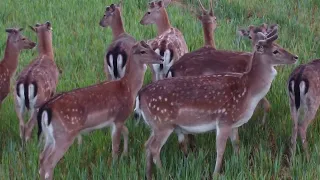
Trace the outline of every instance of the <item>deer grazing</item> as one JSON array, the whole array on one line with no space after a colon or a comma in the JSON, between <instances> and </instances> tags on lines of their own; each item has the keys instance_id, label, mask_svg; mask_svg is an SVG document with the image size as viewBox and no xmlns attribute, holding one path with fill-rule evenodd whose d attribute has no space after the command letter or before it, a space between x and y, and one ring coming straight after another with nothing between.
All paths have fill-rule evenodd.
<instances>
[{"instance_id":1,"label":"deer grazing","mask_svg":"<svg viewBox=\"0 0 320 180\"><path fill-rule=\"evenodd\" d=\"M128 150L128 130L124 124L131 113L133 109L135 98L143 83L144 75L146 68L145 64L159 64L163 61L161 56L156 54L143 40L133 46L128 57L128 63L124 77L119 80L106 82L84 88L77 89L67 92L59 94L47 101L40 109L38 115L38 121L39 129L38 136L43 131L45 138L45 146L40 156L40 173L41 179L52 179L54 168L58 162L74 141L75 137L82 133L84 133L110 126L112 127L112 155L115 160L118 155L121 133L124 139L124 148L123 153L126 154Z\"/></svg>"},{"instance_id":2,"label":"deer grazing","mask_svg":"<svg viewBox=\"0 0 320 180\"><path fill-rule=\"evenodd\" d=\"M23 143L29 140L34 126L36 122L36 116L39 106L50 98L55 92L58 81L59 71L54 61L54 53L52 45L52 27L50 22L47 22L43 24L36 24L34 27L30 26L31 29L37 34L38 42L38 57L34 60L26 67L21 72L17 79L14 98L15 98L15 108L17 115L19 119L20 129L20 136ZM29 121L25 125L24 121L23 116L26 107L30 112L30 117Z\"/></svg>"},{"instance_id":3,"label":"deer grazing","mask_svg":"<svg viewBox=\"0 0 320 180\"><path fill-rule=\"evenodd\" d=\"M9 28L5 30L8 34L5 51L4 56L4 57L0 63L0 106L5 98L6 98L10 91L10 82L16 71L18 65L18 61L20 53L23 49L31 49L35 47L36 43L30 40L26 37L22 35L21 30L22 32L23 28Z\"/></svg>"},{"instance_id":4,"label":"deer grazing","mask_svg":"<svg viewBox=\"0 0 320 180\"><path fill-rule=\"evenodd\" d=\"M139 23L143 25L156 24L157 28L157 37L149 42L148 42L155 51L162 56L164 60L163 64L157 64L153 65L152 72L152 80L156 81L164 78L169 68L184 54L188 52L188 48L186 44L185 40L181 32L177 29L171 26L166 9L165 8L170 2L172 0L163 1L161 0L156 2L150 2L148 10L143 17Z\"/></svg>"},{"instance_id":5,"label":"deer grazing","mask_svg":"<svg viewBox=\"0 0 320 180\"><path fill-rule=\"evenodd\" d=\"M99 24L103 27L108 27L109 25L112 30L113 36L112 42L108 47L105 55L104 62L105 72L108 80L116 80L122 78L124 75L128 58L128 55L132 46L137 42L131 35L127 34L124 28L122 19L121 15L121 11L120 4L116 5L112 4L106 7L105 13Z\"/></svg>"},{"instance_id":6,"label":"deer grazing","mask_svg":"<svg viewBox=\"0 0 320 180\"><path fill-rule=\"evenodd\" d=\"M307 129L309 125L314 119L320 104L320 90L320 72L318 68L320 68L320 59L316 59L306 64L299 65L298 67L294 69L289 78L288 83L288 91L290 106L291 115L293 122L292 134L291 141L291 158L293 158L295 154L296 148L296 144L297 134L299 133L303 146L303 149L306 154L307 160L311 159L310 158L308 147L307 134Z\"/></svg>"},{"instance_id":7,"label":"deer grazing","mask_svg":"<svg viewBox=\"0 0 320 180\"><path fill-rule=\"evenodd\" d=\"M169 78L153 83L140 90L137 99L136 109L141 113L146 123L151 129L151 135L146 143L146 158L147 162L146 169L146 173L147 179L152 179L152 164L154 163L161 169L160 150L165 143L172 132L176 133L180 142L184 141L184 134L199 133L207 132L216 129L216 142L217 152L216 163L214 173L220 172L227 139L231 139L235 152L239 152L239 143L238 128L242 125L248 122L252 115L258 102L266 95L270 88L271 84L277 73L273 66L287 64L292 64L296 62L298 57L289 53L274 45L273 43L278 37L277 32L277 27L266 36L262 33L258 33L258 40L252 55L247 69L244 73L225 73L203 76L193 76ZM222 54L220 59L224 59ZM227 55L232 52L224 53ZM234 56L235 60L238 57Z\"/></svg>"}]
</instances>

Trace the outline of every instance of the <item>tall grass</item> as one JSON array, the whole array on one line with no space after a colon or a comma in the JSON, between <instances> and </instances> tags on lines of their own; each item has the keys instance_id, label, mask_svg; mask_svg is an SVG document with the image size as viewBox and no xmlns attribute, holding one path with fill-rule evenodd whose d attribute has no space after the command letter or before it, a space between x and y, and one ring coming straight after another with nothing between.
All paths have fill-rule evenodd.
<instances>
[{"instance_id":1,"label":"tall grass","mask_svg":"<svg viewBox=\"0 0 320 180\"><path fill-rule=\"evenodd\" d=\"M59 92L90 85L105 80L103 69L103 57L107 46L111 41L111 30L101 28L98 23L104 12L105 6L112 4L111 0L70 0L66 1L52 0L39 1L1 0L0 5L0 27L3 31L0 35L0 54L4 54L6 38L5 28L18 26L24 27L49 20L53 27L53 42L55 50L55 58L58 65L63 71L59 81L58 88ZM228 143L224 159L223 171L218 179L320 179L320 125L317 117L315 121L309 129L308 137L312 160L307 163L299 142L295 159L291 167L286 162L286 150L291 132L292 123L290 117L286 87L286 82L290 73L295 66L278 67L278 74L267 96L273 106L266 125L260 126L261 112L256 113L249 122L240 128L241 151L239 156L234 155L230 143ZM278 43L299 56L299 63L305 63L320 56L320 1L316 0L293 1L289 0L220 0L215 3L215 13L218 19L218 27L215 34L216 45L220 49L250 51L250 44L248 40L240 40L236 33L238 27L246 27L251 24L258 25L263 22L280 24L280 30ZM129 151L129 156L121 158L118 163L113 164L111 157L111 143L110 134L102 131L96 131L84 137L82 146L73 145L55 169L55 179L143 179L145 171L145 159L144 144L150 133L148 128L142 123L137 126L131 118L126 122L130 132ZM18 126L18 120L14 110L12 94L3 102L1 110L0 125L0 179L38 179L38 156L41 150L37 145L35 132L25 151L21 150ZM163 172L158 171L156 175L157 179L208 179L213 171L215 159L215 133L197 135L197 151L192 153L186 160L179 150L176 137L172 136L162 150ZM124 0L124 4L122 9L126 30L138 40L153 38L156 34L154 26L143 26L138 23L147 9L147 0ZM186 11L175 5L169 5L168 12L172 25L179 28L183 32L190 51L194 50L202 46L203 42L202 28L200 23ZM37 51L24 51L20 57L18 73L37 55ZM25 30L24 34L32 39L36 40L35 34L29 30ZM150 82L150 72L147 72L146 82ZM197 5L196 0L187 2ZM207 8L209 3L204 2Z\"/></svg>"}]
</instances>

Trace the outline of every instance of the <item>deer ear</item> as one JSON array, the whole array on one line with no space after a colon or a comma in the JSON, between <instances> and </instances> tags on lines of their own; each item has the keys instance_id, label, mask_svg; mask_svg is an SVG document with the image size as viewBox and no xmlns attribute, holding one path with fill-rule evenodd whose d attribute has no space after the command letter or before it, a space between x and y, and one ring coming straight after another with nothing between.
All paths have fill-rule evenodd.
<instances>
[{"instance_id":1,"label":"deer ear","mask_svg":"<svg viewBox=\"0 0 320 180\"><path fill-rule=\"evenodd\" d=\"M32 31L37 32L37 29L34 27L30 25L29 26L29 27Z\"/></svg>"},{"instance_id":2,"label":"deer ear","mask_svg":"<svg viewBox=\"0 0 320 180\"><path fill-rule=\"evenodd\" d=\"M162 0L161 0L157 2L158 6L160 7L164 7L164 4Z\"/></svg>"},{"instance_id":3,"label":"deer ear","mask_svg":"<svg viewBox=\"0 0 320 180\"><path fill-rule=\"evenodd\" d=\"M171 0L162 0L163 2L163 6L166 7L171 3Z\"/></svg>"},{"instance_id":4,"label":"deer ear","mask_svg":"<svg viewBox=\"0 0 320 180\"><path fill-rule=\"evenodd\" d=\"M239 29L238 32L238 34L241 36L245 36L243 37L249 36L249 34L247 30L243 29Z\"/></svg>"},{"instance_id":5,"label":"deer ear","mask_svg":"<svg viewBox=\"0 0 320 180\"><path fill-rule=\"evenodd\" d=\"M9 28L5 30L7 33L11 33L15 32L14 29L10 28Z\"/></svg>"},{"instance_id":6,"label":"deer ear","mask_svg":"<svg viewBox=\"0 0 320 180\"><path fill-rule=\"evenodd\" d=\"M259 53L263 53L264 51L264 46L262 45L262 41L260 44L260 40L256 46L256 51Z\"/></svg>"}]
</instances>

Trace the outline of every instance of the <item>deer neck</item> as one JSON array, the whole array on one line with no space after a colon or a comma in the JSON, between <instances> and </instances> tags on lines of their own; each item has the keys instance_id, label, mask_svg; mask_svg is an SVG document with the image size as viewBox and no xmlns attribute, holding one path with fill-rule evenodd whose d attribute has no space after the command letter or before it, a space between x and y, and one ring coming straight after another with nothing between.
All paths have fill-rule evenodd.
<instances>
[{"instance_id":1,"label":"deer neck","mask_svg":"<svg viewBox=\"0 0 320 180\"><path fill-rule=\"evenodd\" d=\"M216 48L214 40L214 37L213 30L214 32L213 25L212 23L202 23L203 27L204 37L204 46L208 46L211 47Z\"/></svg>"},{"instance_id":2,"label":"deer neck","mask_svg":"<svg viewBox=\"0 0 320 180\"><path fill-rule=\"evenodd\" d=\"M266 56L264 55L259 55L256 53L254 53L253 56L251 69L249 73L247 74L249 78L249 88L253 94L258 94L267 90L270 88L271 84L277 73L277 72L274 67L265 60Z\"/></svg>"},{"instance_id":3,"label":"deer neck","mask_svg":"<svg viewBox=\"0 0 320 180\"><path fill-rule=\"evenodd\" d=\"M9 39L8 38L6 45L5 51L4 58L2 62L3 63L5 64L9 71L10 76L12 76L16 70L18 65L18 57L19 59L20 50L16 47L10 42L9 43Z\"/></svg>"},{"instance_id":4,"label":"deer neck","mask_svg":"<svg viewBox=\"0 0 320 180\"><path fill-rule=\"evenodd\" d=\"M165 9L164 8L160 11L161 13L160 17L156 22L156 23L158 35L160 35L172 27L171 26L168 16L168 15Z\"/></svg>"},{"instance_id":5,"label":"deer neck","mask_svg":"<svg viewBox=\"0 0 320 180\"><path fill-rule=\"evenodd\" d=\"M143 84L144 76L146 69L146 65L142 64L137 60L130 58L128 59L128 63L129 62L126 68L126 71L124 76L121 80L125 86L127 86L129 91L131 92L133 99L137 94L138 92L141 88Z\"/></svg>"},{"instance_id":6,"label":"deer neck","mask_svg":"<svg viewBox=\"0 0 320 180\"><path fill-rule=\"evenodd\" d=\"M116 15L116 17L113 22L114 22L111 27L113 36L113 39L115 39L122 34L125 33L125 32L122 20L121 14L120 11L117 17Z\"/></svg>"},{"instance_id":7,"label":"deer neck","mask_svg":"<svg viewBox=\"0 0 320 180\"><path fill-rule=\"evenodd\" d=\"M52 36L51 32L40 32L38 35L38 47L39 55L45 55L49 57L50 57L50 59L54 60L54 56L52 42Z\"/></svg>"}]
</instances>

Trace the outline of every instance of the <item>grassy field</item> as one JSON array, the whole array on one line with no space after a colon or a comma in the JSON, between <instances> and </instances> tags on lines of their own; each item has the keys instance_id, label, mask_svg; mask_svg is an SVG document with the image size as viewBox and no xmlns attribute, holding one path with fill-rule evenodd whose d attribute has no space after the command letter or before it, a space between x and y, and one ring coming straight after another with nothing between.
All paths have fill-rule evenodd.
<instances>
[{"instance_id":1,"label":"grassy field","mask_svg":"<svg viewBox=\"0 0 320 180\"><path fill-rule=\"evenodd\" d=\"M49 20L53 27L53 42L56 62L63 72L59 81L58 88L59 92L90 85L105 80L105 76L103 72L103 57L107 46L111 40L111 30L101 28L98 23L104 12L105 6L111 4L112 0L74 0L62 1L56 0L36 1L2 0L0 4L1 9L0 14L0 53L3 57L6 39L5 28L17 26L24 27ZM309 129L308 137L311 154L310 162L306 161L299 141L295 160L290 167L287 161L286 148L289 143L292 125L288 104L288 96L286 90L286 82L291 71L296 65L278 67L278 74L267 96L272 105L272 109L264 126L260 125L262 112L257 112L248 123L240 128L241 151L239 156L233 155L232 144L228 142L224 160L223 171L219 179L320 179L320 123L317 118ZM215 11L218 21L215 37L216 44L219 49L250 51L250 41L239 38L236 33L238 27L246 27L251 24L258 25L264 22L269 23L278 23L280 27L278 43L299 56L299 64L307 62L320 56L320 0L303 0L298 2L290 0L218 0L216 4ZM110 130L106 133L100 130L83 137L83 143L80 147L75 143L55 168L55 179L143 179L145 171L145 157L144 144L150 133L148 128L142 123L136 125L134 120L128 118L127 125L130 132L129 151L129 156L121 158L118 164L112 164ZM25 151L21 151L18 123L18 119L14 110L12 94L2 104L0 122L0 179L38 179L38 156L41 150L37 145L36 131ZM197 149L185 160L178 148L177 137L172 135L162 151L162 160L165 170L163 174L158 171L157 179L208 179L213 171L216 153L215 148L215 133L196 135ZM186 11L174 5L169 5L168 10L172 25L178 28L183 32L190 51L194 50L202 46L203 42L202 28L200 22ZM139 22L146 10L147 0L124 0L123 13L125 29L138 40L153 38L156 34L154 26L143 27ZM23 52L20 58L18 73L37 55L37 50ZM35 35L31 30L27 30L23 33L32 39L37 40ZM146 83L150 81L149 71L145 79ZM196 5L196 0L188 1Z\"/></svg>"}]
</instances>

